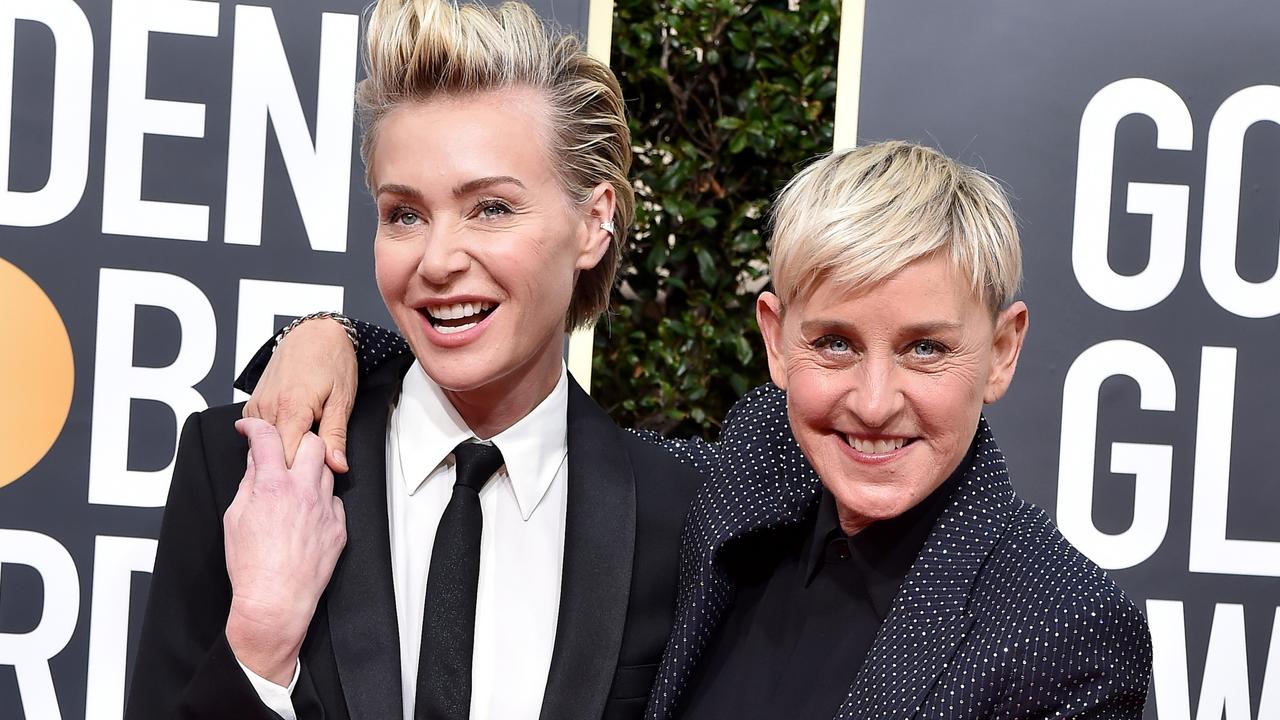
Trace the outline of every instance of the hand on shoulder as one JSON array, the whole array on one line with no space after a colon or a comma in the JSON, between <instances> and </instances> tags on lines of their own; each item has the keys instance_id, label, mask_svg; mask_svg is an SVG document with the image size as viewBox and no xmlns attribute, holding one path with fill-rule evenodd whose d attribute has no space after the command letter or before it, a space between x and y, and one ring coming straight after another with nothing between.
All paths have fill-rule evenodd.
<instances>
[{"instance_id":1,"label":"hand on shoulder","mask_svg":"<svg viewBox=\"0 0 1280 720\"><path fill-rule=\"evenodd\" d=\"M245 418L259 418L275 425L283 442L286 464L292 465L301 440L316 421L320 421L319 434L327 451L323 458L334 472L346 472L348 468L345 457L346 427L353 406L357 382L357 364L355 351L345 328L333 320L313 319L297 325L279 343L244 409Z\"/></svg>"}]
</instances>

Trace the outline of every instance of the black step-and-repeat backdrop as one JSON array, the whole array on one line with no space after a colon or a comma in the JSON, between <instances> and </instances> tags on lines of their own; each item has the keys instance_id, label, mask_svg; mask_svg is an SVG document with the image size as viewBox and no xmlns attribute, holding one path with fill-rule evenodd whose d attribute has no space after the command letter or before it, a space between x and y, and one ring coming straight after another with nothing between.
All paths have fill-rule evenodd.
<instances>
[{"instance_id":1,"label":"black step-and-repeat backdrop","mask_svg":"<svg viewBox=\"0 0 1280 720\"><path fill-rule=\"evenodd\" d=\"M939 147L1004 179L1014 191L1026 255L1025 297L1032 313L1029 339L1011 394L989 413L1021 493L1050 510L1068 539L1117 578L1146 611L1154 639L1155 665L1149 716L1167 720L1280 719L1280 467L1280 274L1280 42L1280 4L1242 0L1149 0L1076 2L873 0L867 3L858 131L861 138L911 137Z\"/></svg>"},{"instance_id":2,"label":"black step-and-repeat backdrop","mask_svg":"<svg viewBox=\"0 0 1280 720\"><path fill-rule=\"evenodd\" d=\"M351 93L359 72L360 13L369 0L256 0L246 3L194 0L0 0L0 719L120 718L128 675L180 424L190 412L234 400L230 384L238 368L283 319L323 307L388 322L372 274L373 207L364 190ZM585 33L589 0L534 0L543 16Z\"/></svg>"},{"instance_id":3,"label":"black step-and-repeat backdrop","mask_svg":"<svg viewBox=\"0 0 1280 720\"><path fill-rule=\"evenodd\" d=\"M1270 457L1280 423L1280 385L1274 378L1280 350L1280 43L1280 4L1238 1L1149 0L1076 2L869 0L865 16L859 136L921 139L986 169L1011 184L1023 227L1032 333L1014 389L990 414L1023 493L1052 511L1070 540L1113 573L1148 612L1157 651L1150 716L1173 720L1280 718L1280 529L1280 486ZM385 320L371 276L372 209L362 187L351 109L363 0L212 2L205 0L0 0L0 645L0 718L119 718L180 421L192 410L233 400L229 382L248 355L283 318L322 307ZM589 0L543 0L533 5L566 26L585 29Z\"/></svg>"}]
</instances>

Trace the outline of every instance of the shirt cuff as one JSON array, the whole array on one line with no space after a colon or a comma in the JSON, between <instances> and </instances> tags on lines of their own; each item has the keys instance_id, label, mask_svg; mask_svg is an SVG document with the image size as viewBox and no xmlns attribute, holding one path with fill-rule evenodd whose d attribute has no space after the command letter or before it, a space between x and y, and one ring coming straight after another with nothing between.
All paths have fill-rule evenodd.
<instances>
[{"instance_id":1,"label":"shirt cuff","mask_svg":"<svg viewBox=\"0 0 1280 720\"><path fill-rule=\"evenodd\" d=\"M295 670L288 686L282 687L256 674L237 659L239 666L248 679L260 699L267 707L286 720L297 720L296 712L292 704L291 695L300 676L300 660L295 661Z\"/></svg>"}]
</instances>

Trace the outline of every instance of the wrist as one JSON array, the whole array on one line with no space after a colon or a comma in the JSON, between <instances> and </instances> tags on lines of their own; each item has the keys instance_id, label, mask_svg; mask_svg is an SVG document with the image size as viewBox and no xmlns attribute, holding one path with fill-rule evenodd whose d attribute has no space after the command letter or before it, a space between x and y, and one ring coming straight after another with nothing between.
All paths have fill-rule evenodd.
<instances>
[{"instance_id":1,"label":"wrist","mask_svg":"<svg viewBox=\"0 0 1280 720\"><path fill-rule=\"evenodd\" d=\"M273 620L264 619L239 607L233 601L225 629L228 644L239 662L258 676L280 686L288 686L295 670L303 639L306 632L306 623L301 623L294 619L280 617Z\"/></svg>"},{"instance_id":2,"label":"wrist","mask_svg":"<svg viewBox=\"0 0 1280 720\"><path fill-rule=\"evenodd\" d=\"M359 349L359 336L353 321L341 313L325 311L313 313L299 317L284 327L275 339L274 348L278 348L280 344L289 334L305 324L316 325L335 325L341 329L355 350ZM329 320L333 323L313 323L317 320Z\"/></svg>"}]
</instances>

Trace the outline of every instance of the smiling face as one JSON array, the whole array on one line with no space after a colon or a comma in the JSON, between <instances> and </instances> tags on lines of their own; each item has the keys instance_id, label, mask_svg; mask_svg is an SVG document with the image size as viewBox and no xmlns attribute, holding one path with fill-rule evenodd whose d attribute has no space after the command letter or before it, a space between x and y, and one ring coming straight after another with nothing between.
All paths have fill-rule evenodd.
<instances>
[{"instance_id":1,"label":"smiling face","mask_svg":"<svg viewBox=\"0 0 1280 720\"><path fill-rule=\"evenodd\" d=\"M402 105L380 121L369 168L379 220L375 246L377 283L387 307L424 369L443 389L472 430L487 436L505 429L526 414L553 389L560 371L565 319L578 271L593 267L608 248L609 236L598 225L613 214L613 190L602 183L585 205L575 206L562 191L543 141L546 101L534 89L516 88Z\"/></svg>"},{"instance_id":2,"label":"smiling face","mask_svg":"<svg viewBox=\"0 0 1280 720\"><path fill-rule=\"evenodd\" d=\"M836 500L843 529L851 534L876 521L898 516L920 502L945 481L964 458L976 430L982 406L1001 398L1012 378L1027 326L1026 305L1017 301L993 319L987 306L954 270L948 258L937 254L917 260L879 284L851 293L823 281L809 294L783 308L777 296L764 292L756 306L774 383L787 391L789 421L802 450Z\"/></svg>"}]
</instances>

